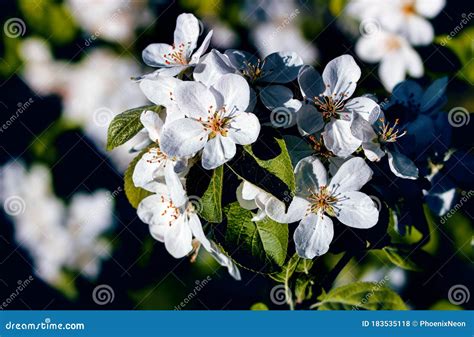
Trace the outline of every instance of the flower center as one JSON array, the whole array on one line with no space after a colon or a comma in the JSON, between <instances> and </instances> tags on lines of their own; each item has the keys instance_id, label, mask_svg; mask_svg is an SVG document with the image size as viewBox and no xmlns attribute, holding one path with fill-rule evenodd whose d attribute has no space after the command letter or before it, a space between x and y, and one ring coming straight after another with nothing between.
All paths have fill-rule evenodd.
<instances>
[{"instance_id":1,"label":"flower center","mask_svg":"<svg viewBox=\"0 0 474 337\"><path fill-rule=\"evenodd\" d=\"M242 71L242 74L246 77L252 82L256 81L259 78L263 75L263 73L262 69L265 62L258 59L256 64L254 64L250 62L245 62L245 67Z\"/></svg>"},{"instance_id":2,"label":"flower center","mask_svg":"<svg viewBox=\"0 0 474 337\"><path fill-rule=\"evenodd\" d=\"M228 136L228 131L230 127L230 124L233 118L232 118L231 114L228 114L225 105L220 110L212 112L214 107L210 106L208 110L209 115L207 121L205 121L201 118L198 119L199 122L201 122L204 128L209 134L209 140L215 137L219 134L224 137Z\"/></svg>"},{"instance_id":3,"label":"flower center","mask_svg":"<svg viewBox=\"0 0 474 337\"><path fill-rule=\"evenodd\" d=\"M385 43L386 45L386 49L389 51L395 51L401 48L401 43L399 38L395 36L392 36L387 39Z\"/></svg>"},{"instance_id":4,"label":"flower center","mask_svg":"<svg viewBox=\"0 0 474 337\"><path fill-rule=\"evenodd\" d=\"M341 114L346 113L345 104L345 96L343 95L338 99L334 97L330 96L326 96L322 94L318 96L314 97L314 102L319 111L322 113L324 119L329 119L332 117L337 118L341 117Z\"/></svg>"},{"instance_id":5,"label":"flower center","mask_svg":"<svg viewBox=\"0 0 474 337\"><path fill-rule=\"evenodd\" d=\"M161 214L162 217L166 216L170 217L170 219L168 223L170 227L176 219L177 220L181 214L180 209L175 206L174 205L171 200L166 200L164 196L161 196L161 203L166 204L166 207Z\"/></svg>"},{"instance_id":6,"label":"flower center","mask_svg":"<svg viewBox=\"0 0 474 337\"><path fill-rule=\"evenodd\" d=\"M403 5L402 8L402 13L407 16L412 15L416 13L415 5L413 1L409 1Z\"/></svg>"},{"instance_id":7,"label":"flower center","mask_svg":"<svg viewBox=\"0 0 474 337\"><path fill-rule=\"evenodd\" d=\"M185 45L184 43L180 43L177 47L173 44L171 52L167 54L163 54L163 58L165 59L165 63L168 65L173 64L171 63L176 64L186 65L189 63L188 62L185 50ZM190 45L190 42L186 43Z\"/></svg>"},{"instance_id":8,"label":"flower center","mask_svg":"<svg viewBox=\"0 0 474 337\"><path fill-rule=\"evenodd\" d=\"M168 159L167 155L162 152L159 147L153 147L148 150L148 153L152 155L151 156L147 161L149 163L156 163L160 164Z\"/></svg>"},{"instance_id":9,"label":"flower center","mask_svg":"<svg viewBox=\"0 0 474 337\"><path fill-rule=\"evenodd\" d=\"M406 134L406 131L400 132L401 131L397 127L399 123L399 119L396 119L392 126L391 127L390 123L386 122L384 118L380 118L380 122L382 123L379 127L378 134L379 132L379 138L381 142L389 143L393 143L395 142Z\"/></svg>"},{"instance_id":10,"label":"flower center","mask_svg":"<svg viewBox=\"0 0 474 337\"><path fill-rule=\"evenodd\" d=\"M324 158L327 158L334 157L334 155L331 151L326 148L321 135L319 139L312 135L308 137L311 147L316 154Z\"/></svg>"},{"instance_id":11,"label":"flower center","mask_svg":"<svg viewBox=\"0 0 474 337\"><path fill-rule=\"evenodd\" d=\"M308 198L311 204L309 208L309 212L316 213L327 213L328 215L335 216L335 210L334 203L338 202L338 198L332 194L329 190L327 186L321 186L318 192L311 194Z\"/></svg>"}]
</instances>

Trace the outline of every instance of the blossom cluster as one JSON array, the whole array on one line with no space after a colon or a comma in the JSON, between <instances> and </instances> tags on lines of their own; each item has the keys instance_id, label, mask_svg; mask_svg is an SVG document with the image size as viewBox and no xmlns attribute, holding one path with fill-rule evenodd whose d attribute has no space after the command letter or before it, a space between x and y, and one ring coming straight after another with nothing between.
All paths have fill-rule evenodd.
<instances>
[{"instance_id":1,"label":"blossom cluster","mask_svg":"<svg viewBox=\"0 0 474 337\"><path fill-rule=\"evenodd\" d=\"M407 120L392 111L394 107L405 104L416 108L422 119L434 119L444 98L445 79L436 82L424 93L419 86L417 96L408 95L406 102L400 93L413 84L397 86L399 93L387 103L379 104L376 97L368 93L356 95L357 85L361 77L361 70L351 55L343 55L328 62L321 75L313 66L304 63L299 55L292 51L271 53L262 60L249 52L237 50L208 50L212 31L207 34L199 46L200 22L191 14L180 14L177 19L173 44L157 43L149 45L143 52L143 61L157 70L136 78L143 93L156 106L140 110L141 133L148 135L147 140L134 147L133 151L141 151L132 169L133 187L145 190L148 194L138 202L137 213L141 220L149 226L152 237L164 244L168 252L176 258L196 254L201 245L237 280L241 276L234 261L221 245L212 240L213 229L203 225L201 211L187 191L197 182L189 178L189 172L198 166L209 176L226 166L241 182L233 192L223 185L216 187L230 199L238 202L242 209L252 211L254 222L270 220L279 224L299 223L293 234L295 250L300 257L310 259L328 252L335 233L335 225L340 224L357 229L370 229L379 223L381 201L366 192L367 188L378 189L372 182L374 167L397 180L416 181L420 176L420 171L398 142L409 137L415 126L413 119ZM237 172L234 165L249 156L258 157L252 150L259 143L264 143L268 136L284 139L284 149L292 159L288 167L249 167L249 171L267 170L265 176L257 178ZM276 170L288 169L294 185L287 183L290 193L284 198L264 182L270 175L279 184L283 176L274 177ZM226 206L220 197L217 207ZM410 36L413 42L420 42L417 36ZM259 157L250 164L265 161Z\"/></svg>"},{"instance_id":2,"label":"blossom cluster","mask_svg":"<svg viewBox=\"0 0 474 337\"><path fill-rule=\"evenodd\" d=\"M347 7L347 13L351 16L360 21L360 30L361 36L356 45L355 50L357 54L364 62L379 63L379 76L386 89L390 91L400 82L404 80L407 73L414 78L420 78L424 73L423 61L413 47L429 45L434 39L434 28L428 20L436 17L445 6L446 0L390 0L386 1L370 0L351 0Z\"/></svg>"}]
</instances>

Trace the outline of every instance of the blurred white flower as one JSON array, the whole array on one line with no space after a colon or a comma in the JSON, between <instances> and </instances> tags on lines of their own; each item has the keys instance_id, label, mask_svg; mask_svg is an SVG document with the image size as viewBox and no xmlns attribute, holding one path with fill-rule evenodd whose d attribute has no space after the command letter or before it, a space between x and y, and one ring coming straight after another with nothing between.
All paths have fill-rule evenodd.
<instances>
[{"instance_id":1,"label":"blurred white flower","mask_svg":"<svg viewBox=\"0 0 474 337\"><path fill-rule=\"evenodd\" d=\"M24 201L24 211L10 218L15 228L15 239L19 245L29 253L33 262L35 272L41 278L52 285L56 284L60 281L62 273L65 267L78 272L90 278L95 278L99 273L101 260L107 256L110 249L108 244L99 237L113 225L112 212L114 203L105 190L97 191L92 194L86 194L80 193L73 195L69 208L55 196L51 188L51 174L46 166L38 165L33 165L28 172L23 164L12 162L0 168L0 199L3 203L11 196L16 196Z\"/></svg>"},{"instance_id":2,"label":"blurred white flower","mask_svg":"<svg viewBox=\"0 0 474 337\"><path fill-rule=\"evenodd\" d=\"M66 0L66 6L68 6L72 15L77 21L81 28L90 33L91 37L85 42L98 38L118 43L130 42L134 36L136 28L140 27L150 22L152 18L151 14L148 9L148 1L144 0Z\"/></svg>"},{"instance_id":3,"label":"blurred white flower","mask_svg":"<svg viewBox=\"0 0 474 337\"><path fill-rule=\"evenodd\" d=\"M390 32L395 33L404 37L413 45L426 45L432 42L434 38L434 31L432 25L426 18L431 19L437 16L441 11L445 5L445 0L388 0L384 1L374 0L352 0L348 5L347 10L349 14L362 20L362 24L364 24L364 20L368 20L372 19L377 21L381 28Z\"/></svg>"},{"instance_id":4,"label":"blurred white flower","mask_svg":"<svg viewBox=\"0 0 474 337\"><path fill-rule=\"evenodd\" d=\"M112 52L105 49L95 49L87 54L86 58L77 63L68 63L52 59L49 48L42 39L27 39L21 46L21 55L25 62L23 77L29 86L42 95L55 94L61 96L63 103L63 116L67 121L72 122L83 128L84 132L96 145L99 150L105 152L108 125L116 115L132 107L142 106L146 104L146 100L140 93L140 88L129 78L140 72L138 66L130 59L116 55ZM134 155L128 152L128 148L142 140L137 136L128 142L129 146L122 146L109 153L107 153L121 170L125 170Z\"/></svg>"},{"instance_id":5,"label":"blurred white flower","mask_svg":"<svg viewBox=\"0 0 474 337\"><path fill-rule=\"evenodd\" d=\"M406 39L399 35L383 31L379 31L362 37L358 40L355 49L356 53L363 61L371 63L376 63L380 62L378 72L380 79L384 86L388 91L392 91L395 85L399 83L405 79L407 73L411 76L417 78L421 77L424 72L423 63L419 55L410 45Z\"/></svg>"}]
</instances>

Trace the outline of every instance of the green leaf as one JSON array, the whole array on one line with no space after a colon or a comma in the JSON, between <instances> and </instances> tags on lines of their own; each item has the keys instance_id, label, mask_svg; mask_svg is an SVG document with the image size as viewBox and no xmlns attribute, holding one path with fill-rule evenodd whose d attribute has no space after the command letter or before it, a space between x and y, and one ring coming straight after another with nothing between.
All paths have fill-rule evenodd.
<instances>
[{"instance_id":1,"label":"green leaf","mask_svg":"<svg viewBox=\"0 0 474 337\"><path fill-rule=\"evenodd\" d=\"M298 303L302 303L303 301L311 299L313 295L313 287L314 281L312 276L306 275L303 274L296 279L295 286L295 290L296 302Z\"/></svg>"},{"instance_id":2,"label":"green leaf","mask_svg":"<svg viewBox=\"0 0 474 337\"><path fill-rule=\"evenodd\" d=\"M160 106L151 105L149 106L145 106L128 110L114 117L108 128L107 141L106 150L110 151L126 142L136 135L139 131L143 129L143 126L140 120L141 113L145 110L150 110L158 112L162 109Z\"/></svg>"},{"instance_id":3,"label":"green leaf","mask_svg":"<svg viewBox=\"0 0 474 337\"><path fill-rule=\"evenodd\" d=\"M336 288L324 295L320 296L320 302L311 307L316 307L320 310L408 310L402 299L392 290L384 286L383 281L377 283L373 282L358 282Z\"/></svg>"},{"instance_id":4,"label":"green leaf","mask_svg":"<svg viewBox=\"0 0 474 337\"><path fill-rule=\"evenodd\" d=\"M288 241L288 225L284 224L280 224L268 218L257 222L251 220L254 214L250 211L241 208L237 202L235 202L226 207L227 225L225 236L225 247L226 251L231 253L233 259L242 267L264 273L270 273L280 269L286 260Z\"/></svg>"},{"instance_id":5,"label":"green leaf","mask_svg":"<svg viewBox=\"0 0 474 337\"><path fill-rule=\"evenodd\" d=\"M407 270L418 271L422 271L423 269L413 259L415 253L409 251L403 250L393 247L386 247L382 249L388 259L394 264L402 268Z\"/></svg>"},{"instance_id":6,"label":"green leaf","mask_svg":"<svg viewBox=\"0 0 474 337\"><path fill-rule=\"evenodd\" d=\"M212 175L211 180L207 189L201 198L201 208L200 213L201 217L210 222L214 223L218 223L222 222L222 195L223 179L224 171L222 165L214 170Z\"/></svg>"},{"instance_id":7,"label":"green leaf","mask_svg":"<svg viewBox=\"0 0 474 337\"><path fill-rule=\"evenodd\" d=\"M265 310L269 310L268 306L265 304L261 302L260 302L253 304L250 309L251 310L260 311Z\"/></svg>"},{"instance_id":8,"label":"green leaf","mask_svg":"<svg viewBox=\"0 0 474 337\"><path fill-rule=\"evenodd\" d=\"M248 153L252 155L260 166L268 171L280 179L293 191L295 190L295 179L291 159L289 154L284 140L282 139L275 138L275 140L278 144L280 148L281 152L277 157L267 160L263 160L258 158L253 152L251 146L245 146L244 148Z\"/></svg>"},{"instance_id":9,"label":"green leaf","mask_svg":"<svg viewBox=\"0 0 474 337\"><path fill-rule=\"evenodd\" d=\"M137 208L139 204L143 199L152 194L152 193L142 188L136 187L133 182L132 178L133 172L137 163L143 154L147 152L149 148L143 150L132 160L124 174L124 186L125 194L128 200L133 207Z\"/></svg>"},{"instance_id":10,"label":"green leaf","mask_svg":"<svg viewBox=\"0 0 474 337\"><path fill-rule=\"evenodd\" d=\"M296 271L296 273L310 274L308 273L313 264L313 260L306 259L299 257L296 252L282 267L282 270L269 276L277 282L288 284L290 279Z\"/></svg>"}]
</instances>

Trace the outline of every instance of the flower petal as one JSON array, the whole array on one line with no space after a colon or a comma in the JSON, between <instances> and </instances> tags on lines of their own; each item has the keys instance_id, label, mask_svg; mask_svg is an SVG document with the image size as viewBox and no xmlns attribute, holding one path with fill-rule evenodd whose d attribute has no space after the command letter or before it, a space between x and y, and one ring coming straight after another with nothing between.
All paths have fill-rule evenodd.
<instances>
[{"instance_id":1,"label":"flower petal","mask_svg":"<svg viewBox=\"0 0 474 337\"><path fill-rule=\"evenodd\" d=\"M230 127L228 133L228 137L235 143L241 145L246 145L254 143L257 139L261 129L260 123L258 119L253 113L242 112L238 111L234 116L230 124Z\"/></svg>"},{"instance_id":2,"label":"flower petal","mask_svg":"<svg viewBox=\"0 0 474 337\"><path fill-rule=\"evenodd\" d=\"M132 176L132 180L135 186L138 187L143 188L150 191L150 184L153 184L155 177L159 176L163 176L163 166L166 161L162 160L160 162L156 161L154 157L156 152L151 152L154 150L160 150L157 148L155 149L151 149L142 156L135 166Z\"/></svg>"},{"instance_id":3,"label":"flower petal","mask_svg":"<svg viewBox=\"0 0 474 337\"><path fill-rule=\"evenodd\" d=\"M353 136L351 130L351 121L349 121L338 119L333 119L325 126L325 130L322 134L325 146L337 156L342 157L346 157L350 155L355 152L362 142L358 139Z\"/></svg>"},{"instance_id":4,"label":"flower petal","mask_svg":"<svg viewBox=\"0 0 474 337\"><path fill-rule=\"evenodd\" d=\"M197 240L202 244L204 248L208 251L211 249L211 244L210 242L205 235L202 226L202 224L199 218L195 213L190 213L192 214L188 214L188 224L191 229L192 233Z\"/></svg>"},{"instance_id":5,"label":"flower petal","mask_svg":"<svg viewBox=\"0 0 474 337\"><path fill-rule=\"evenodd\" d=\"M261 82L282 83L287 83L293 81L298 75L298 73L303 64L302 59L294 52L277 52L269 55L264 59L264 63L262 67L262 71L263 75L257 80Z\"/></svg>"},{"instance_id":6,"label":"flower petal","mask_svg":"<svg viewBox=\"0 0 474 337\"><path fill-rule=\"evenodd\" d=\"M192 233L190 228L187 222L185 222L185 218L182 214L170 225L168 230L164 234L164 240L165 246L167 250L173 257L177 258L181 258L189 254L193 250L192 243Z\"/></svg>"},{"instance_id":7,"label":"flower petal","mask_svg":"<svg viewBox=\"0 0 474 337\"><path fill-rule=\"evenodd\" d=\"M235 109L241 111L245 111L249 104L250 94L249 90L249 86L247 82L242 76L235 74L226 74L221 76L212 87L223 97L226 108L228 112L230 112Z\"/></svg>"},{"instance_id":8,"label":"flower petal","mask_svg":"<svg viewBox=\"0 0 474 337\"><path fill-rule=\"evenodd\" d=\"M431 19L438 15L445 6L447 1L443 0L418 0L416 1L415 2L415 6L416 12L423 16Z\"/></svg>"},{"instance_id":9,"label":"flower petal","mask_svg":"<svg viewBox=\"0 0 474 337\"><path fill-rule=\"evenodd\" d=\"M161 131L163 127L164 122L163 121L158 114L153 111L147 110L148 111L143 111L140 117L140 120L143 126L144 126L148 133L149 138L153 141L157 143L159 143L159 139Z\"/></svg>"},{"instance_id":10,"label":"flower petal","mask_svg":"<svg viewBox=\"0 0 474 337\"><path fill-rule=\"evenodd\" d=\"M304 104L301 108L297 113L297 122L298 128L300 132L303 136L310 135L320 131L324 126L324 120L322 114L311 104Z\"/></svg>"},{"instance_id":11,"label":"flower petal","mask_svg":"<svg viewBox=\"0 0 474 337\"><path fill-rule=\"evenodd\" d=\"M430 22L423 18L416 15L412 15L406 20L405 25L406 29L407 37L410 43L415 46L424 45L430 44L434 38L434 30Z\"/></svg>"},{"instance_id":12,"label":"flower petal","mask_svg":"<svg viewBox=\"0 0 474 337\"><path fill-rule=\"evenodd\" d=\"M225 51L225 55L226 55L233 66L237 69L241 70L247 68L248 63L252 64L256 64L258 60L255 56L250 53L243 51L233 49L229 49Z\"/></svg>"},{"instance_id":13,"label":"flower petal","mask_svg":"<svg viewBox=\"0 0 474 337\"><path fill-rule=\"evenodd\" d=\"M320 74L312 66L304 65L300 70L298 76L298 81L302 95L306 99L314 100L315 97L317 97L324 92L325 86Z\"/></svg>"},{"instance_id":14,"label":"flower petal","mask_svg":"<svg viewBox=\"0 0 474 337\"><path fill-rule=\"evenodd\" d=\"M218 108L215 97L211 91L202 83L191 81L181 83L175 90L176 101L179 107L180 111L188 117L196 118L196 119L200 118L207 120L209 114L209 110L215 111Z\"/></svg>"},{"instance_id":15,"label":"flower petal","mask_svg":"<svg viewBox=\"0 0 474 337\"><path fill-rule=\"evenodd\" d=\"M222 266L227 267L229 274L236 280L241 280L241 277L240 272L238 268L235 264L230 257L229 257L223 252L221 250L215 243L211 241L211 248L209 252L218 263Z\"/></svg>"},{"instance_id":16,"label":"flower petal","mask_svg":"<svg viewBox=\"0 0 474 337\"><path fill-rule=\"evenodd\" d=\"M193 75L194 79L204 84L209 87L215 83L222 76L226 74L235 73L236 69L231 65L230 61L227 56L214 49L212 49L210 53L206 54L195 68Z\"/></svg>"},{"instance_id":17,"label":"flower petal","mask_svg":"<svg viewBox=\"0 0 474 337\"><path fill-rule=\"evenodd\" d=\"M213 138L208 141L205 146L202 155L202 167L208 170L215 169L234 157L236 152L236 146L233 140L230 139L230 137L224 137L219 134Z\"/></svg>"},{"instance_id":18,"label":"flower petal","mask_svg":"<svg viewBox=\"0 0 474 337\"><path fill-rule=\"evenodd\" d=\"M333 178L331 179L330 186L331 191L339 193L353 191L357 191L369 181L372 177L373 171L366 163L362 158L358 157L354 157L343 163Z\"/></svg>"},{"instance_id":19,"label":"flower petal","mask_svg":"<svg viewBox=\"0 0 474 337\"><path fill-rule=\"evenodd\" d=\"M201 123L189 118L183 118L174 121L164 128L160 141L161 150L170 156L185 157L192 155L203 148L206 143L208 138L208 134Z\"/></svg>"},{"instance_id":20,"label":"flower petal","mask_svg":"<svg viewBox=\"0 0 474 337\"><path fill-rule=\"evenodd\" d=\"M146 79L141 80L139 84L140 88L144 94L149 100L157 105L161 105L167 108L176 105L176 99L174 96L174 92L178 85L182 84L182 81L173 77L169 77L161 75L157 75L155 79L152 80Z\"/></svg>"},{"instance_id":21,"label":"flower petal","mask_svg":"<svg viewBox=\"0 0 474 337\"><path fill-rule=\"evenodd\" d=\"M272 219L280 223L290 223L301 220L304 216L307 211L310 204L306 199L296 196L295 196L289 206L287 211L284 203L277 199L273 197L269 199L265 207L265 213Z\"/></svg>"},{"instance_id":22,"label":"flower petal","mask_svg":"<svg viewBox=\"0 0 474 337\"><path fill-rule=\"evenodd\" d=\"M326 87L324 95L329 96L334 96L339 99L344 97L346 98L351 97L356 88L357 82L360 78L361 74L361 70L354 60L352 56L348 55L343 55L334 59L328 63L323 72L322 78Z\"/></svg>"},{"instance_id":23,"label":"flower petal","mask_svg":"<svg viewBox=\"0 0 474 337\"><path fill-rule=\"evenodd\" d=\"M241 207L247 210L252 210L257 208L257 205L254 199L255 199L256 194L254 195L246 195L244 192L245 181L244 181L237 187L236 192L236 197L238 202Z\"/></svg>"},{"instance_id":24,"label":"flower petal","mask_svg":"<svg viewBox=\"0 0 474 337\"><path fill-rule=\"evenodd\" d=\"M418 177L418 169L413 162L409 158L397 151L388 152L388 160L391 171L398 177L406 179L416 180Z\"/></svg>"},{"instance_id":25,"label":"flower petal","mask_svg":"<svg viewBox=\"0 0 474 337\"><path fill-rule=\"evenodd\" d=\"M334 236L334 232L332 220L324 214L320 214L310 213L301 220L299 225L296 229L293 236L297 252L300 257L308 259L313 259L314 257L323 255L329 250L329 246Z\"/></svg>"},{"instance_id":26,"label":"flower petal","mask_svg":"<svg viewBox=\"0 0 474 337\"><path fill-rule=\"evenodd\" d=\"M355 191L351 192L347 191L338 196L339 201L335 204L336 212L336 218L344 224L354 228L365 229L370 228L377 224L379 215L379 211L374 201L367 195L361 192Z\"/></svg>"},{"instance_id":27,"label":"flower petal","mask_svg":"<svg viewBox=\"0 0 474 337\"><path fill-rule=\"evenodd\" d=\"M199 22L197 18L192 14L186 13L182 13L177 18L176 27L174 33L174 44L176 48L180 48L180 45L182 45L185 51L187 58L189 58L192 52L196 47L200 31Z\"/></svg>"},{"instance_id":28,"label":"flower petal","mask_svg":"<svg viewBox=\"0 0 474 337\"><path fill-rule=\"evenodd\" d=\"M203 53L208 49L213 33L212 29L206 36L203 41L201 45L192 56L190 62L190 64L198 64Z\"/></svg>"},{"instance_id":29,"label":"flower petal","mask_svg":"<svg viewBox=\"0 0 474 337\"><path fill-rule=\"evenodd\" d=\"M169 228L169 221L173 221L172 214L171 212L167 212L162 216L163 212L167 209L169 200L166 195L158 194L154 194L143 199L138 206L137 210L137 214L141 221L149 225L150 231L152 236L157 240L164 243L164 237L166 232Z\"/></svg>"},{"instance_id":30,"label":"flower petal","mask_svg":"<svg viewBox=\"0 0 474 337\"><path fill-rule=\"evenodd\" d=\"M323 164L317 157L313 156L309 156L299 161L294 170L297 189L297 195L302 196L307 196L313 192L318 191L321 186L327 186L327 172Z\"/></svg>"},{"instance_id":31,"label":"flower petal","mask_svg":"<svg viewBox=\"0 0 474 337\"><path fill-rule=\"evenodd\" d=\"M381 112L380 106L373 100L367 97L359 97L348 100L344 106L354 114L358 115L371 124L375 123L379 117Z\"/></svg>"},{"instance_id":32,"label":"flower petal","mask_svg":"<svg viewBox=\"0 0 474 337\"><path fill-rule=\"evenodd\" d=\"M173 163L171 160L167 160L164 169L164 175L167 186L170 192L170 196L173 203L176 207L180 207L184 205L187 201L186 192L184 188L180 178L175 171Z\"/></svg>"},{"instance_id":33,"label":"flower petal","mask_svg":"<svg viewBox=\"0 0 474 337\"><path fill-rule=\"evenodd\" d=\"M143 51L142 54L143 61L149 66L154 67L168 67L172 64L167 64L168 60L163 56L170 54L173 50L172 46L167 44L161 43L149 44Z\"/></svg>"}]
</instances>

